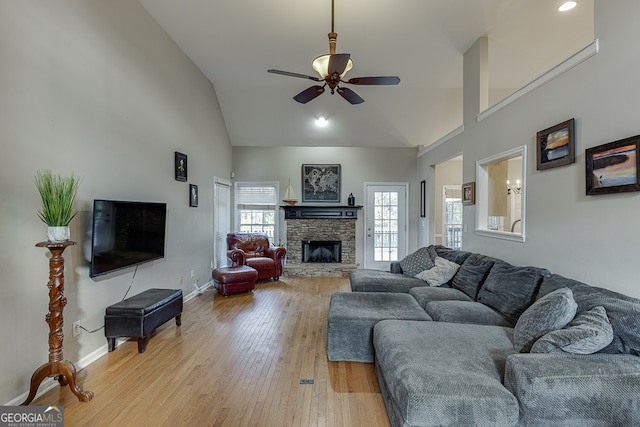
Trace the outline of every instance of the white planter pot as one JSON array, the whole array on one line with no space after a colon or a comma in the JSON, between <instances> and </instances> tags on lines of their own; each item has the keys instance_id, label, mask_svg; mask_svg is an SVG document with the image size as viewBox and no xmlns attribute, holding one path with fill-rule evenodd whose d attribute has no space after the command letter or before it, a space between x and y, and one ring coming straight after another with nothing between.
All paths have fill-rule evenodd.
<instances>
[{"instance_id":1,"label":"white planter pot","mask_svg":"<svg viewBox=\"0 0 640 427\"><path fill-rule=\"evenodd\" d=\"M70 230L68 226L59 226L57 227L48 227L47 231L47 235L48 241L53 243L64 242L68 241L70 237Z\"/></svg>"}]
</instances>

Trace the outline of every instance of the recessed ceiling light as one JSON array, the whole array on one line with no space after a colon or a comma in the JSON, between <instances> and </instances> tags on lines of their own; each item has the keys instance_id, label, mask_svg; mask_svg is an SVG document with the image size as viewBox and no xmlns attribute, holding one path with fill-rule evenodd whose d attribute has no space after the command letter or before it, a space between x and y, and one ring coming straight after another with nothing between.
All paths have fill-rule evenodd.
<instances>
[{"instance_id":1,"label":"recessed ceiling light","mask_svg":"<svg viewBox=\"0 0 640 427\"><path fill-rule=\"evenodd\" d=\"M316 120L316 125L319 127L326 127L328 124L328 120L327 120L323 117L321 117Z\"/></svg>"},{"instance_id":2,"label":"recessed ceiling light","mask_svg":"<svg viewBox=\"0 0 640 427\"><path fill-rule=\"evenodd\" d=\"M577 2L575 1L569 1L565 2L557 9L562 12L571 10L572 9L577 5Z\"/></svg>"}]
</instances>

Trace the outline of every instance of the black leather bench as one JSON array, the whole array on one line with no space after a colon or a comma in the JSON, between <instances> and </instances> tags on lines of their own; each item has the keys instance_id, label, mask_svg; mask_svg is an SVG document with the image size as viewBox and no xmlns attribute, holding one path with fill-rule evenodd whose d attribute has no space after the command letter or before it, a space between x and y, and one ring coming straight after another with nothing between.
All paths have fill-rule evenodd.
<instances>
[{"instance_id":1,"label":"black leather bench","mask_svg":"<svg viewBox=\"0 0 640 427\"><path fill-rule=\"evenodd\" d=\"M183 308L183 297L182 290L152 288L110 306L106 308L105 319L105 335L107 339L110 353L116 348L116 337L127 337L138 338L138 352L143 354L150 336L160 325L175 317L177 327L181 325L181 315Z\"/></svg>"}]
</instances>

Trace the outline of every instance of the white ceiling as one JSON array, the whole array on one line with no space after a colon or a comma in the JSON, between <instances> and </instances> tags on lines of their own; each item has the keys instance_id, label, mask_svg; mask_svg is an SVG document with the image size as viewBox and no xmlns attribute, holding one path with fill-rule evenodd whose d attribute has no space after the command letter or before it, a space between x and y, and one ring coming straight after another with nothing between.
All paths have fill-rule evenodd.
<instances>
[{"instance_id":1,"label":"white ceiling","mask_svg":"<svg viewBox=\"0 0 640 427\"><path fill-rule=\"evenodd\" d=\"M336 94L325 93L303 106L291 98L316 82L266 73L271 68L312 75L311 59L329 52L327 33L331 30L331 0L138 0L214 85L231 141L234 146L338 146L413 147L430 144L462 124L462 60L464 52L480 37L487 36L489 41L489 71L493 102L527 83L593 40L593 0L579 0L578 6L570 12L558 13L559 0L335 0L335 30L338 34L337 53L351 53L355 65L346 77L397 75L402 80L398 86L348 86L365 99L365 103L353 106ZM329 127L317 128L313 121L321 115L329 119Z\"/></svg>"}]
</instances>

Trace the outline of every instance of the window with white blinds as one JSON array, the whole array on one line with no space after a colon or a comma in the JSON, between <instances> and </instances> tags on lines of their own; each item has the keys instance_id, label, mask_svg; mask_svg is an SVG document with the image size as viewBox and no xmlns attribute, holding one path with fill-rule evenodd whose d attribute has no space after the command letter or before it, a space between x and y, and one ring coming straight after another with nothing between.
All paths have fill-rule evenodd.
<instances>
[{"instance_id":1,"label":"window with white blinds","mask_svg":"<svg viewBox=\"0 0 640 427\"><path fill-rule=\"evenodd\" d=\"M239 182L235 184L236 230L243 232L259 232L266 233L272 242L277 232L278 186L278 182L263 182L259 183Z\"/></svg>"}]
</instances>

